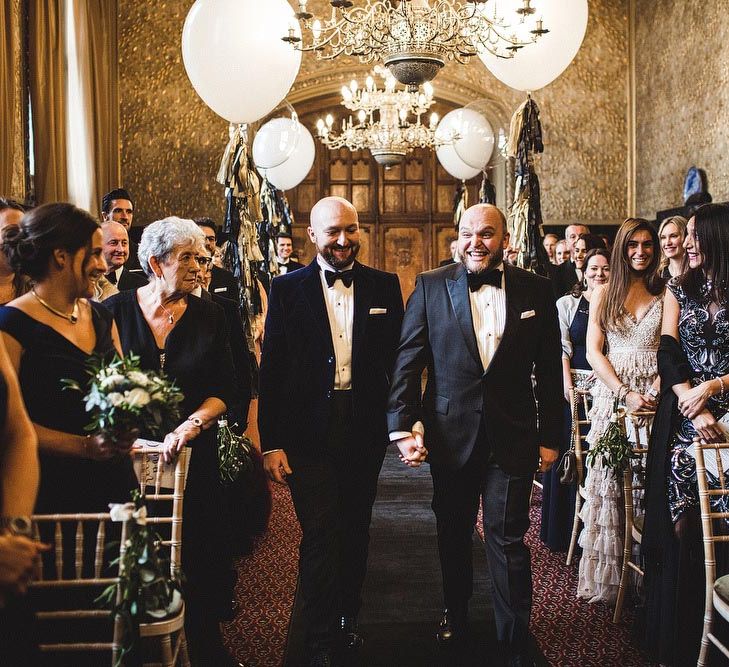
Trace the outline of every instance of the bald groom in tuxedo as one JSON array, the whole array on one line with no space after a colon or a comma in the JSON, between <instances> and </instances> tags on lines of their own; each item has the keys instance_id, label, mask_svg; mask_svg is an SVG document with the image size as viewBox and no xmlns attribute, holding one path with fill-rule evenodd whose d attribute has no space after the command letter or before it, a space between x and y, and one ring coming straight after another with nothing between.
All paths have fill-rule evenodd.
<instances>
[{"instance_id":1,"label":"bald groom in tuxedo","mask_svg":"<svg viewBox=\"0 0 729 667\"><path fill-rule=\"evenodd\" d=\"M405 463L414 446L426 444L434 488L433 507L436 517L445 607L437 636L441 645L462 645L468 631L468 603L472 593L472 537L481 496L487 559L493 585L494 612L499 642L510 666L531 665L528 628L532 599L530 555L523 538L529 525L529 501L535 470L547 470L557 458L563 409L560 334L556 309L549 280L502 262L509 241L504 214L493 205L478 204L468 209L460 220L457 262L419 275L407 306L394 368L388 410L390 437L404 453ZM420 390L422 373L427 367L427 383L424 393Z\"/></svg>"}]
</instances>

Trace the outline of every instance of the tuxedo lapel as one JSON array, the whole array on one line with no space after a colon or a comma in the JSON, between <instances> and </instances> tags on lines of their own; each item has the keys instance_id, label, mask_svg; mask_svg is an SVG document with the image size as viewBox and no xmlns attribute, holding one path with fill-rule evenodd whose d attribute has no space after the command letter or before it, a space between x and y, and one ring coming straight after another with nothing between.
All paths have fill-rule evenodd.
<instances>
[{"instance_id":1,"label":"tuxedo lapel","mask_svg":"<svg viewBox=\"0 0 729 667\"><path fill-rule=\"evenodd\" d=\"M374 293L374 285L369 275L364 271L359 263L355 263L354 270L354 300L353 333L352 358L354 361L365 337L367 324L369 317L369 309L373 303Z\"/></svg>"},{"instance_id":2,"label":"tuxedo lapel","mask_svg":"<svg viewBox=\"0 0 729 667\"><path fill-rule=\"evenodd\" d=\"M481 358L479 354L475 335L468 288L467 273L461 264L456 270L455 279L446 278L446 283L452 307L462 333L467 348L480 368L482 366Z\"/></svg>"},{"instance_id":3,"label":"tuxedo lapel","mask_svg":"<svg viewBox=\"0 0 729 667\"><path fill-rule=\"evenodd\" d=\"M317 261L314 259L305 269L301 269L300 273L304 274L300 287L304 297L309 306L313 318L330 347L332 345L331 338L331 329L329 325L329 320L321 283Z\"/></svg>"}]
</instances>

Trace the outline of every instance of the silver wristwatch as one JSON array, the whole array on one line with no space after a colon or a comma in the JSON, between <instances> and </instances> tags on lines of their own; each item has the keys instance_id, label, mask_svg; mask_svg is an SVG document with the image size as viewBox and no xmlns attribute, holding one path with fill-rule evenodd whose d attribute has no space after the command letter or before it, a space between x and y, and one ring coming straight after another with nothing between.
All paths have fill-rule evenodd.
<instances>
[{"instance_id":1,"label":"silver wristwatch","mask_svg":"<svg viewBox=\"0 0 729 667\"><path fill-rule=\"evenodd\" d=\"M203 422L199 417L195 416L191 416L189 417L188 417L187 421L191 422L193 425L201 429L202 429L203 423Z\"/></svg>"},{"instance_id":2,"label":"silver wristwatch","mask_svg":"<svg viewBox=\"0 0 729 667\"><path fill-rule=\"evenodd\" d=\"M0 533L8 534L16 536L33 537L32 523L30 517L26 516L17 516L15 517L0 517Z\"/></svg>"}]
</instances>

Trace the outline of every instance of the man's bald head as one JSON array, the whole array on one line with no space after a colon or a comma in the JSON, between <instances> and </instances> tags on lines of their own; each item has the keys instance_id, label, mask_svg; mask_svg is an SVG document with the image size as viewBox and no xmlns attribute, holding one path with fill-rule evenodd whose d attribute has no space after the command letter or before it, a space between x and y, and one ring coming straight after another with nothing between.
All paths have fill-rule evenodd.
<instances>
[{"instance_id":1,"label":"man's bald head","mask_svg":"<svg viewBox=\"0 0 729 667\"><path fill-rule=\"evenodd\" d=\"M123 224L113 221L108 221L103 223L101 227L103 238L103 253L106 261L111 270L117 269L125 264L129 257L129 241L127 229Z\"/></svg>"},{"instance_id":2,"label":"man's bald head","mask_svg":"<svg viewBox=\"0 0 729 667\"><path fill-rule=\"evenodd\" d=\"M310 213L310 224L308 231L310 239L317 247L318 252L324 260L337 270L347 267L353 262L359 250L359 227L357 211L349 201L340 197L326 197L315 204Z\"/></svg>"},{"instance_id":3,"label":"man's bald head","mask_svg":"<svg viewBox=\"0 0 729 667\"><path fill-rule=\"evenodd\" d=\"M498 220L501 224L505 235L507 232L507 221L505 216L501 210L496 206L492 204L483 204L479 203L471 206L463 213L459 224L463 224L464 218L467 224L471 224L471 220L488 221L492 223Z\"/></svg>"}]
</instances>

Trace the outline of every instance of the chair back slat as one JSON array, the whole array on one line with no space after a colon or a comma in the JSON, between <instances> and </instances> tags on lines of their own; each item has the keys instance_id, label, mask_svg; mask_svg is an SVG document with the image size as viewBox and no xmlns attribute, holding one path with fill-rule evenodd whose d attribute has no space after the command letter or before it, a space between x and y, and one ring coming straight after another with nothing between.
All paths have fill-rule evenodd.
<instances>
[{"instance_id":1,"label":"chair back slat","mask_svg":"<svg viewBox=\"0 0 729 667\"><path fill-rule=\"evenodd\" d=\"M60 521L54 521L55 529L54 533L55 551L55 556L56 570L59 579L63 579L63 541L62 530Z\"/></svg>"},{"instance_id":2,"label":"chair back slat","mask_svg":"<svg viewBox=\"0 0 729 667\"><path fill-rule=\"evenodd\" d=\"M97 579L101 576L103 560L106 545L105 540L105 534L106 536L105 527L106 525L104 521L100 521L98 524L96 539L96 544L94 564L94 575Z\"/></svg>"},{"instance_id":3,"label":"chair back slat","mask_svg":"<svg viewBox=\"0 0 729 667\"><path fill-rule=\"evenodd\" d=\"M75 568L76 578L79 579L82 577L82 571L83 549L84 543L83 524L79 520L76 524L75 543Z\"/></svg>"}]
</instances>

